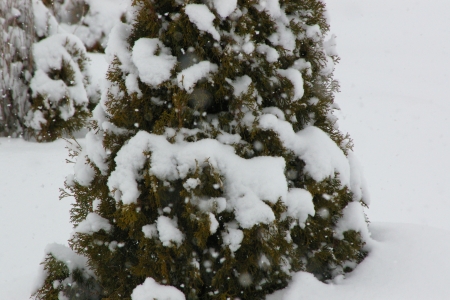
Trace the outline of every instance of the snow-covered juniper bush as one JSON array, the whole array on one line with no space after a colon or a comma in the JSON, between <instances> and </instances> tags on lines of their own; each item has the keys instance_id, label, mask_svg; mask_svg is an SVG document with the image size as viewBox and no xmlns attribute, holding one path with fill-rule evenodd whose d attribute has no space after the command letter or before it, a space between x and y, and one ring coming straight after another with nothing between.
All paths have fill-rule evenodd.
<instances>
[{"instance_id":1,"label":"snow-covered juniper bush","mask_svg":"<svg viewBox=\"0 0 450 300\"><path fill-rule=\"evenodd\" d=\"M62 196L74 195L75 201L71 213L74 230L69 249L56 245L48 246L41 287L34 296L39 299L76 299L77 293L85 299L160 299L161 293L172 299L264 299L266 295L286 287L293 272L306 271L325 281L352 270L366 255L365 243L369 237L363 208L367 203L363 181L352 153L350 139L338 131L334 114L333 95L339 87L332 76L337 57L333 35L325 40L328 28L324 3L315 0L134 0L132 8L134 19L132 25L118 24L111 33L105 53L110 64L101 102L94 110L94 119L84 147L74 143L70 153L76 159L74 175L68 176Z\"/></svg>"},{"instance_id":2,"label":"snow-covered juniper bush","mask_svg":"<svg viewBox=\"0 0 450 300\"><path fill-rule=\"evenodd\" d=\"M41 0L6 0L0 2L1 24L0 36L1 40L0 47L1 56L0 61L0 91L1 95L0 108L0 136L22 136L29 140L34 138L38 141L51 141L66 134L70 134L86 126L86 122L94 103L99 101L99 91L92 85L87 63L86 49L81 40L74 35L67 32L61 28L55 18L45 6Z\"/></svg>"}]
</instances>

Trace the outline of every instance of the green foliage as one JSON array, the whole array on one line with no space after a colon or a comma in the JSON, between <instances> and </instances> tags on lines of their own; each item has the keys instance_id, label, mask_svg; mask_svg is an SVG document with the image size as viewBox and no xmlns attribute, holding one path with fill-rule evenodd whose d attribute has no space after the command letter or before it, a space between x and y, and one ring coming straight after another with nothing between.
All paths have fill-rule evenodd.
<instances>
[{"instance_id":1,"label":"green foliage","mask_svg":"<svg viewBox=\"0 0 450 300\"><path fill-rule=\"evenodd\" d=\"M33 297L37 300L46 299L55 300L62 299L58 296L64 295L70 299L77 299L92 300L99 299L100 289L94 278L87 276L84 270L78 268L70 271L65 262L57 259L52 254L48 254L42 264L44 265L44 271L48 274L42 287L34 293Z\"/></svg>"},{"instance_id":2,"label":"green foliage","mask_svg":"<svg viewBox=\"0 0 450 300\"><path fill-rule=\"evenodd\" d=\"M324 4L319 0L279 1L290 20L287 26L295 39L294 49L289 49L270 38L282 26L265 11L258 9L256 0L238 0L238 10L223 20L210 4L211 11L217 15L213 25L222 33L219 42L208 33L200 31L185 13L185 5L205 1L135 0L135 21L127 39L129 51L140 38L157 38L179 59L169 79L156 86L145 84L138 76L137 85L142 94L127 89L128 73L118 54L112 61L107 74L108 85L107 100L103 103L105 119L92 123L91 133L100 139L107 154L104 161L108 168L98 166L91 156L86 156L86 163L94 173L92 181L84 186L75 179L66 181L65 195L74 195L76 201L71 211L72 221L77 226L92 211L107 220L114 228L110 231L101 230L89 234L77 233L70 241L71 249L87 258L103 291L98 299L129 299L134 288L150 276L163 285L172 285L184 293L187 299L265 299L266 295L286 287L292 272L307 271L324 281L351 270L365 257L364 242L359 231L347 230L340 239L335 234L335 229L353 195L349 188L340 183L338 173L317 183L305 170L305 162L289 149L276 131L260 128L258 121L265 109L277 109L296 132L313 125L325 131L346 155L351 148L351 140L336 129L333 114L334 93L338 90L338 84L332 77L332 71L325 71L330 60L337 62L338 58L324 52L323 35L329 30L324 15ZM191 143L205 139L219 139L223 134L239 135L240 141L231 144L236 154L245 159L261 156L283 157L286 163L285 173L289 187L307 190L311 194L316 213L301 224L287 213L288 209L282 199L275 203L265 202L277 218L267 224L259 223L249 228L242 228L236 221L236 212L222 207L220 199L226 198L224 183L227 179L208 159L199 162L181 179L158 178L152 171L152 151L145 152L145 164L138 171L137 187L140 193L135 203L125 204L120 200L120 191L108 187L109 176L116 168L115 159L123 147L139 130L165 136L170 143L186 142ZM190 93L177 83L176 74L194 64L205 60L218 66L218 71L199 81ZM183 241L163 241L151 234L162 217L174 221L183 234ZM300 99L293 100L296 91L293 83L277 71L294 66L296 62L305 65L300 69L304 92ZM264 51L245 51L241 48L246 38L256 46L270 46L280 57L271 60ZM225 241L228 230L242 231L242 243L235 249ZM247 75L251 82L243 93L236 93L234 81ZM79 148L71 154L79 157L83 149ZM212 230L214 220L219 224Z\"/></svg>"},{"instance_id":3,"label":"green foliage","mask_svg":"<svg viewBox=\"0 0 450 300\"><path fill-rule=\"evenodd\" d=\"M59 111L60 106L65 106L70 105L70 99L65 95L57 104L53 103L51 104L50 109L43 111L43 118L47 121L44 123L40 123L40 130L36 130L32 128L28 127L27 130L30 136L34 136L38 142L50 142L62 137L69 136L73 133L85 127L86 125L86 121L91 115L85 106L81 106L75 105L75 112L73 116L67 120L65 120L60 116ZM42 95L38 95L33 100L31 108L35 111L42 111L45 106L48 106L48 102Z\"/></svg>"},{"instance_id":4,"label":"green foliage","mask_svg":"<svg viewBox=\"0 0 450 300\"><path fill-rule=\"evenodd\" d=\"M55 97L39 90L39 87L32 85L34 89L32 94L30 111L28 113L27 132L29 136L34 136L38 142L49 142L65 136L69 136L73 133L87 126L86 121L91 116L88 106L89 102L88 98L81 102L71 98L75 96L68 90L77 85L82 85L81 89L85 89L89 84L89 78L86 74L86 65L88 61L85 50L72 39L66 38L62 45L57 45L59 41L55 39L55 48L59 51L61 46L70 57L69 61L67 57L61 57L60 69L51 69L46 72L47 80L53 82L61 82L65 89L65 92L60 99L53 99ZM34 121L36 115L39 116L38 121ZM51 39L54 37L49 37L46 39ZM48 42L44 40L40 43ZM96 99L91 99L94 103ZM41 67L37 64L36 68ZM80 86L77 92L80 92ZM76 77L82 77L80 82L80 78Z\"/></svg>"}]
</instances>

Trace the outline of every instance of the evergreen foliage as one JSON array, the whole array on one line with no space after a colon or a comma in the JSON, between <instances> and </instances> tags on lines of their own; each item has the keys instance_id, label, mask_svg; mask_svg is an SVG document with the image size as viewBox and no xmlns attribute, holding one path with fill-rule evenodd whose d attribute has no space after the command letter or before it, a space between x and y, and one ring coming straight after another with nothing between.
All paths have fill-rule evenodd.
<instances>
[{"instance_id":1,"label":"evergreen foliage","mask_svg":"<svg viewBox=\"0 0 450 300\"><path fill-rule=\"evenodd\" d=\"M339 86L331 75L338 58L333 47L334 40L323 41L328 30L324 4L317 0L244 1L190 0L134 0L134 25L120 24L113 29L106 53L110 61L106 88L101 102L94 111L94 121L83 148L78 145L71 148L71 155L76 159L74 176L68 177L62 196L74 195L76 201L71 211L75 232L69 243L73 251L86 258L102 294L96 299L130 299L134 289L150 277L160 284L174 286L189 299L264 299L266 295L287 286L292 272L306 271L325 281L352 270L366 256L364 228L348 224L354 213L363 220L361 191L350 182L347 154L351 151L351 140L339 132L335 123L333 97ZM50 254L44 265L51 279L65 267L53 268ZM36 293L41 299L50 299L55 292L46 285Z\"/></svg>"}]
</instances>

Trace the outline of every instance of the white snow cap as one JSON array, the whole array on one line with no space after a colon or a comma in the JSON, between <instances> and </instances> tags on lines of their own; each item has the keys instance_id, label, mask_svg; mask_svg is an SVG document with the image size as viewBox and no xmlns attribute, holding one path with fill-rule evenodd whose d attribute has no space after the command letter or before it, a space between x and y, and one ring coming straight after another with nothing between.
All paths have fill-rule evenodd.
<instances>
[{"instance_id":1,"label":"white snow cap","mask_svg":"<svg viewBox=\"0 0 450 300\"><path fill-rule=\"evenodd\" d=\"M265 54L268 62L274 62L278 61L279 57L279 54L277 50L265 44L261 44L256 47L258 53Z\"/></svg>"},{"instance_id":2,"label":"white snow cap","mask_svg":"<svg viewBox=\"0 0 450 300\"><path fill-rule=\"evenodd\" d=\"M140 79L151 86L156 87L165 81L170 79L171 71L175 66L177 62L176 57L172 56L170 48L165 47L163 43L158 38L141 38L135 42L132 52L132 60L137 68L138 70ZM161 51L158 55L154 55L157 50Z\"/></svg>"},{"instance_id":3,"label":"white snow cap","mask_svg":"<svg viewBox=\"0 0 450 300\"><path fill-rule=\"evenodd\" d=\"M85 270L88 275L95 277L94 273L88 266L88 261L87 257L78 254L66 246L57 243L53 243L46 246L45 250L45 254L49 254L53 255L56 259L65 263L68 268L71 273L76 269Z\"/></svg>"},{"instance_id":4,"label":"white snow cap","mask_svg":"<svg viewBox=\"0 0 450 300\"><path fill-rule=\"evenodd\" d=\"M163 245L167 247L171 247L174 243L178 246L180 246L184 239L183 233L179 230L177 226L177 222L175 219L171 219L165 216L160 216L157 220L156 226L159 234L159 238Z\"/></svg>"},{"instance_id":5,"label":"white snow cap","mask_svg":"<svg viewBox=\"0 0 450 300\"><path fill-rule=\"evenodd\" d=\"M217 230L219 227L219 223L216 218L214 214L212 213L208 213L209 218L210 222L210 230L211 234L214 234Z\"/></svg>"},{"instance_id":6,"label":"white snow cap","mask_svg":"<svg viewBox=\"0 0 450 300\"><path fill-rule=\"evenodd\" d=\"M315 212L312 195L306 190L297 188L290 189L286 200L287 212L288 216L290 216L298 220L301 228L305 228L305 222L309 215L314 216Z\"/></svg>"},{"instance_id":7,"label":"white snow cap","mask_svg":"<svg viewBox=\"0 0 450 300\"><path fill-rule=\"evenodd\" d=\"M30 84L33 91L33 97L37 94L46 95L50 101L55 102L61 100L66 93L75 103L80 105L88 102L87 94L83 83L84 77L80 69L78 63L73 59L78 59L70 54L73 51L78 51L85 54L85 48L81 41L76 36L69 34L55 34L33 45L33 54L37 70ZM59 70L63 67L63 63L68 64L73 71L73 80L68 86L61 80L53 80L48 77L47 73L53 70ZM61 117L65 120L73 116L74 110L72 106L67 113L63 110Z\"/></svg>"},{"instance_id":8,"label":"white snow cap","mask_svg":"<svg viewBox=\"0 0 450 300\"><path fill-rule=\"evenodd\" d=\"M129 44L128 44L127 40L130 34L131 34L132 26L122 23L117 23L111 31L107 46L105 50L105 54L107 62L111 64L116 55L121 63L120 67L123 72L138 74L136 68L131 58L131 54L128 48Z\"/></svg>"},{"instance_id":9,"label":"white snow cap","mask_svg":"<svg viewBox=\"0 0 450 300\"><path fill-rule=\"evenodd\" d=\"M95 164L99 169L103 175L106 175L108 170L108 165L106 162L108 155L103 145L102 135L93 134L95 133L91 131L86 134L85 140L86 138L86 146L83 148L86 152L90 160L95 163Z\"/></svg>"},{"instance_id":10,"label":"white snow cap","mask_svg":"<svg viewBox=\"0 0 450 300\"><path fill-rule=\"evenodd\" d=\"M286 26L290 23L284 22L278 19L275 21L277 25L276 30L278 30L274 33L268 38L271 43L276 46L282 46L290 55L295 50L296 46L296 38L291 29Z\"/></svg>"},{"instance_id":11,"label":"white snow cap","mask_svg":"<svg viewBox=\"0 0 450 300\"><path fill-rule=\"evenodd\" d=\"M361 235L363 240L367 243L367 247L372 247L373 241L367 225L363 208L359 202L351 202L344 208L343 212L343 216L337 223L335 228L335 232L334 236L339 239L344 239L344 232L351 230L358 231Z\"/></svg>"},{"instance_id":12,"label":"white snow cap","mask_svg":"<svg viewBox=\"0 0 450 300\"><path fill-rule=\"evenodd\" d=\"M323 44L325 50L327 55L330 56L337 56L338 54L337 49L337 45L336 40L337 36L335 34L331 34L331 35L328 40L326 40Z\"/></svg>"},{"instance_id":13,"label":"white snow cap","mask_svg":"<svg viewBox=\"0 0 450 300\"><path fill-rule=\"evenodd\" d=\"M294 95L292 100L295 101L299 100L303 97L304 93L303 82L302 74L297 70L292 68L290 68L286 70L278 69L277 71L280 75L289 79L294 87Z\"/></svg>"},{"instance_id":14,"label":"white snow cap","mask_svg":"<svg viewBox=\"0 0 450 300\"><path fill-rule=\"evenodd\" d=\"M66 1L65 6L62 10L65 8L68 11L60 11L61 22L60 25L65 31L73 33L79 37L87 47L93 47L98 42L104 47L106 46L110 32L114 25L121 22L121 18L126 15L130 8L131 1L127 0L83 0L83 2L89 5L89 9L83 17L81 21L77 23L71 24L69 16L71 12L71 2L77 2L75 1Z\"/></svg>"},{"instance_id":15,"label":"white snow cap","mask_svg":"<svg viewBox=\"0 0 450 300\"><path fill-rule=\"evenodd\" d=\"M225 18L229 16L237 7L237 0L213 0L214 6L218 14L223 18Z\"/></svg>"},{"instance_id":16,"label":"white snow cap","mask_svg":"<svg viewBox=\"0 0 450 300\"><path fill-rule=\"evenodd\" d=\"M184 294L173 286L169 286L161 285L154 280L155 279L148 277L143 284L137 286L133 291L131 295L131 300L185 300Z\"/></svg>"},{"instance_id":17,"label":"white snow cap","mask_svg":"<svg viewBox=\"0 0 450 300\"><path fill-rule=\"evenodd\" d=\"M260 117L259 122L259 126L263 129L270 129L278 133L279 137L285 147L291 150L305 162L305 171L315 180L320 182L328 177L334 177L335 172L337 173L342 185L350 186L350 166L346 156L343 152L327 134L320 129L314 126L308 127L296 133L289 122L278 119L275 115L267 114Z\"/></svg>"},{"instance_id":18,"label":"white snow cap","mask_svg":"<svg viewBox=\"0 0 450 300\"><path fill-rule=\"evenodd\" d=\"M49 10L43 3L41 0L32 0L33 13L34 21L34 26L36 33L39 37L49 36L55 34L59 32L64 32L60 28L58 22Z\"/></svg>"},{"instance_id":19,"label":"white snow cap","mask_svg":"<svg viewBox=\"0 0 450 300\"><path fill-rule=\"evenodd\" d=\"M108 232L110 231L112 227L108 220L102 217L96 213L89 213L86 217L86 219L79 223L77 227L73 231L77 233L92 234L99 231L103 229L104 230Z\"/></svg>"},{"instance_id":20,"label":"white snow cap","mask_svg":"<svg viewBox=\"0 0 450 300\"><path fill-rule=\"evenodd\" d=\"M264 201L275 203L280 199L285 199L287 194L287 182L284 174L285 162L282 157L257 157L250 159L243 159L234 153L234 148L212 139L206 139L195 142L178 142L174 144L169 143L164 136L156 135L141 131L134 136L118 153L115 159L116 163L116 168L112 173L108 181L108 186L111 190L116 190L116 200L127 204L134 203L140 194L136 181L142 178L141 171L147 158L144 154L145 150L151 152L151 167L149 172L162 180L171 180L184 179L190 171L195 170L197 162L203 162L207 160L224 178L224 196L227 200L227 209L234 210L237 220L242 228L250 228L254 225L260 223L268 224L276 219L272 210Z\"/></svg>"},{"instance_id":21,"label":"white snow cap","mask_svg":"<svg viewBox=\"0 0 450 300\"><path fill-rule=\"evenodd\" d=\"M185 11L189 18L191 22L195 24L199 30L207 32L211 34L215 40L220 41L220 34L215 28L213 24L213 20L215 19L215 15L211 12L207 6L203 4L189 4L185 6ZM225 1L221 0L219 1Z\"/></svg>"},{"instance_id":22,"label":"white snow cap","mask_svg":"<svg viewBox=\"0 0 450 300\"><path fill-rule=\"evenodd\" d=\"M143 232L145 237L147 238L151 238L158 237L158 233L156 224L150 224L148 225L144 225L142 228L142 232Z\"/></svg>"},{"instance_id":23,"label":"white snow cap","mask_svg":"<svg viewBox=\"0 0 450 300\"><path fill-rule=\"evenodd\" d=\"M367 185L364 175L362 167L359 161L353 151L349 151L348 156L347 155L350 165L351 174L350 187L353 194L353 200L358 201L363 200L365 204L370 205L370 196Z\"/></svg>"},{"instance_id":24,"label":"white snow cap","mask_svg":"<svg viewBox=\"0 0 450 300\"><path fill-rule=\"evenodd\" d=\"M218 68L217 64L213 64L208 61L202 61L202 62L195 64L192 66L185 69L178 74L177 77L178 86L184 89L190 93L192 92L195 85L201 78L207 77L210 73L217 72Z\"/></svg>"},{"instance_id":25,"label":"white snow cap","mask_svg":"<svg viewBox=\"0 0 450 300\"><path fill-rule=\"evenodd\" d=\"M80 185L85 186L89 186L92 181L93 180L95 175L95 171L89 164L86 158L86 156L87 156L85 151L81 151L77 157L77 160L74 165L74 172L75 176L74 178Z\"/></svg>"},{"instance_id":26,"label":"white snow cap","mask_svg":"<svg viewBox=\"0 0 450 300\"><path fill-rule=\"evenodd\" d=\"M26 125L36 130L40 130L42 129L41 124L45 124L48 122L47 121L44 117L44 116L43 112L39 110L33 111L29 110L26 117Z\"/></svg>"},{"instance_id":27,"label":"white snow cap","mask_svg":"<svg viewBox=\"0 0 450 300\"><path fill-rule=\"evenodd\" d=\"M222 236L224 245L229 247L232 252L236 251L240 248L244 235L242 230L240 230L235 222L231 222L226 224L226 231L222 231Z\"/></svg>"},{"instance_id":28,"label":"white snow cap","mask_svg":"<svg viewBox=\"0 0 450 300\"><path fill-rule=\"evenodd\" d=\"M228 80L226 81L231 84L233 88L233 95L236 97L238 97L247 92L249 87L252 82L252 79L247 75L245 75L241 77L237 77L234 81Z\"/></svg>"},{"instance_id":29,"label":"white snow cap","mask_svg":"<svg viewBox=\"0 0 450 300\"><path fill-rule=\"evenodd\" d=\"M260 10L264 10L273 18L277 18L281 16L281 10L279 2L279 0L260 0L259 3L259 5L255 6Z\"/></svg>"}]
</instances>

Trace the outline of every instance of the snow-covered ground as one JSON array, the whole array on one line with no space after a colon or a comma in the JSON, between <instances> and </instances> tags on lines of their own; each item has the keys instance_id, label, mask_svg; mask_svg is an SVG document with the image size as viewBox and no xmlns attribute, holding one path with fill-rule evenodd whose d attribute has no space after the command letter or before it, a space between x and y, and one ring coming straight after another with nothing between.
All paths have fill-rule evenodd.
<instances>
[{"instance_id":1,"label":"snow-covered ground","mask_svg":"<svg viewBox=\"0 0 450 300\"><path fill-rule=\"evenodd\" d=\"M450 2L445 0L422 1L402 0L390 1L328 0L332 31L337 35L338 51L342 59L335 74L341 83L341 93L337 95L337 101L341 108L341 129L350 133L354 140L356 153L363 165L373 201L368 214L373 221L392 221L428 225L450 230L450 219L448 215L450 204L450 158L450 134L448 130L450 123L450 20L448 16Z\"/></svg>"},{"instance_id":2,"label":"snow-covered ground","mask_svg":"<svg viewBox=\"0 0 450 300\"><path fill-rule=\"evenodd\" d=\"M450 290L448 271L450 267L450 220L447 216L450 211L450 161L450 136L449 132L450 94L450 21L448 14L450 3L446 0L399 0L395 1L327 0L332 32L336 34L341 62L335 73L341 84L341 92L336 99L342 109L339 113L341 130L350 132L354 140L356 153L365 170L366 177L371 193L371 206L367 213L372 222L371 229L375 242L370 256L347 278L328 285L322 284L306 273L298 274L288 291L274 295L271 299L448 299ZM20 140L0 139L0 299L17 300L27 299L46 244L54 242L65 243L72 229L69 222L70 199L58 201L59 188L63 186L64 177L71 172L71 166L64 163L67 153L63 141L47 144L26 143Z\"/></svg>"}]
</instances>

